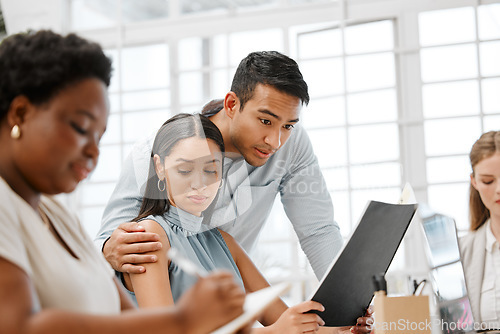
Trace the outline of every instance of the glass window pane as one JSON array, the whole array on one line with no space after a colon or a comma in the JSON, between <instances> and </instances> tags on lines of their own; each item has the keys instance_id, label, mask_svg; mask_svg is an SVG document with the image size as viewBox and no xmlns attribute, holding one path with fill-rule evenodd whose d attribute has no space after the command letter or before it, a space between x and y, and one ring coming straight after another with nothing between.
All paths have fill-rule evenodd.
<instances>
[{"instance_id":1,"label":"glass window pane","mask_svg":"<svg viewBox=\"0 0 500 334\"><path fill-rule=\"evenodd\" d=\"M169 62L167 45L162 44L152 45L133 47L123 49L122 56L123 69L122 76L122 86L123 90L149 89L156 88L162 88L168 86L169 82Z\"/></svg>"},{"instance_id":2,"label":"glass window pane","mask_svg":"<svg viewBox=\"0 0 500 334\"><path fill-rule=\"evenodd\" d=\"M342 51L342 43L340 29L330 29L326 30L300 34L298 37L298 53L300 59L305 59L319 57L328 57L341 55Z\"/></svg>"},{"instance_id":3,"label":"glass window pane","mask_svg":"<svg viewBox=\"0 0 500 334\"><path fill-rule=\"evenodd\" d=\"M454 218L458 229L467 230L469 227L468 213L469 189L469 181L468 183L441 185L430 185L428 188L428 198L430 207L435 211Z\"/></svg>"},{"instance_id":4,"label":"glass window pane","mask_svg":"<svg viewBox=\"0 0 500 334\"><path fill-rule=\"evenodd\" d=\"M397 118L397 103L395 89L388 89L379 91L365 93L353 94L348 95L347 99L348 107L348 119L350 124L359 124L373 122L378 122L395 121Z\"/></svg>"},{"instance_id":5,"label":"glass window pane","mask_svg":"<svg viewBox=\"0 0 500 334\"><path fill-rule=\"evenodd\" d=\"M344 129L328 129L326 130L311 130L307 132L309 136L315 153L318 158L318 160L320 167L332 167L340 165L344 165L347 163L346 150L346 138Z\"/></svg>"},{"instance_id":6,"label":"glass window pane","mask_svg":"<svg viewBox=\"0 0 500 334\"><path fill-rule=\"evenodd\" d=\"M111 58L112 64L112 74L111 78L110 85L108 88L109 93L110 92L116 92L119 90L120 74L120 66L118 54L118 50L114 49L110 50L104 50L105 55L110 58Z\"/></svg>"},{"instance_id":7,"label":"glass window pane","mask_svg":"<svg viewBox=\"0 0 500 334\"><path fill-rule=\"evenodd\" d=\"M99 160L96 168L90 176L90 181L116 181L119 175L116 171L120 168L122 159L119 145L115 145L111 146L104 146L100 147L100 151Z\"/></svg>"},{"instance_id":8,"label":"glass window pane","mask_svg":"<svg viewBox=\"0 0 500 334\"><path fill-rule=\"evenodd\" d=\"M183 14L198 13L202 12L223 13L227 13L230 9L231 13L240 8L256 8L264 6L268 6L272 4L276 4L278 0L270 0L248 1L217 1L195 0L180 0L181 12Z\"/></svg>"},{"instance_id":9,"label":"glass window pane","mask_svg":"<svg viewBox=\"0 0 500 334\"><path fill-rule=\"evenodd\" d=\"M473 7L464 7L462 8L458 8L434 11L424 12L419 15L420 44L424 46L463 42L474 41L476 36L475 23L475 15Z\"/></svg>"},{"instance_id":10,"label":"glass window pane","mask_svg":"<svg viewBox=\"0 0 500 334\"><path fill-rule=\"evenodd\" d=\"M343 70L343 64L341 59L335 58L337 59L331 59L308 61L302 61L300 65L300 70L303 75L305 81L307 82L311 98L343 93L344 89Z\"/></svg>"},{"instance_id":11,"label":"glass window pane","mask_svg":"<svg viewBox=\"0 0 500 334\"><path fill-rule=\"evenodd\" d=\"M210 89L211 89L211 97L216 98L224 98L225 94L230 91L231 83L231 79L233 79L229 77L229 70L216 70L212 72L212 81Z\"/></svg>"},{"instance_id":12,"label":"glass window pane","mask_svg":"<svg viewBox=\"0 0 500 334\"><path fill-rule=\"evenodd\" d=\"M492 130L499 131L500 129L500 115L496 115L494 116L487 116L483 118L483 127L485 132L490 131L494 131Z\"/></svg>"},{"instance_id":13,"label":"glass window pane","mask_svg":"<svg viewBox=\"0 0 500 334\"><path fill-rule=\"evenodd\" d=\"M262 230L259 237L259 241L265 241L288 238L287 236L291 235L290 230L290 223L286 216L279 196L276 196L273 207L267 220L273 223L269 224L264 224Z\"/></svg>"},{"instance_id":14,"label":"glass window pane","mask_svg":"<svg viewBox=\"0 0 500 334\"><path fill-rule=\"evenodd\" d=\"M484 113L500 113L500 79L486 79L482 81L482 99L483 105L482 105Z\"/></svg>"},{"instance_id":15,"label":"glass window pane","mask_svg":"<svg viewBox=\"0 0 500 334\"><path fill-rule=\"evenodd\" d=\"M100 1L76 0L71 0L71 22L72 30L79 30L77 31L85 30L106 28L113 27L117 22L116 14L118 9L118 0Z\"/></svg>"},{"instance_id":16,"label":"glass window pane","mask_svg":"<svg viewBox=\"0 0 500 334\"><path fill-rule=\"evenodd\" d=\"M292 4L302 4L319 3L324 3L331 2L331 0L287 0Z\"/></svg>"},{"instance_id":17,"label":"glass window pane","mask_svg":"<svg viewBox=\"0 0 500 334\"><path fill-rule=\"evenodd\" d=\"M179 70L189 70L201 68L203 65L203 52L202 39L198 37L189 38L183 39L179 42L178 46L179 60Z\"/></svg>"},{"instance_id":18,"label":"glass window pane","mask_svg":"<svg viewBox=\"0 0 500 334\"><path fill-rule=\"evenodd\" d=\"M481 40L490 39L500 38L500 31L499 27L500 17L500 4L493 4L489 5L483 5L478 7L478 17L479 37Z\"/></svg>"},{"instance_id":19,"label":"glass window pane","mask_svg":"<svg viewBox=\"0 0 500 334\"><path fill-rule=\"evenodd\" d=\"M351 188L379 188L390 186L398 186L401 182L401 165L397 163L383 163L381 164L369 164L358 166L352 166L350 172Z\"/></svg>"},{"instance_id":20,"label":"glass window pane","mask_svg":"<svg viewBox=\"0 0 500 334\"><path fill-rule=\"evenodd\" d=\"M123 114L123 139L127 142L134 142L149 135L153 135L159 128L171 115L168 110L161 110L157 111L151 111L131 112Z\"/></svg>"},{"instance_id":21,"label":"glass window pane","mask_svg":"<svg viewBox=\"0 0 500 334\"><path fill-rule=\"evenodd\" d=\"M87 206L102 205L107 203L115 187L115 183L99 183L95 184L91 183L86 183L80 190L80 205Z\"/></svg>"},{"instance_id":22,"label":"glass window pane","mask_svg":"<svg viewBox=\"0 0 500 334\"><path fill-rule=\"evenodd\" d=\"M465 286L465 281L463 268L461 262L454 262L456 263L444 266L431 270L431 279L435 284L438 289L437 295L438 300L449 301L458 299L464 297L467 293Z\"/></svg>"},{"instance_id":23,"label":"glass window pane","mask_svg":"<svg viewBox=\"0 0 500 334\"><path fill-rule=\"evenodd\" d=\"M228 36L225 34L221 34L213 37L212 40L212 66L216 67L228 66Z\"/></svg>"},{"instance_id":24,"label":"glass window pane","mask_svg":"<svg viewBox=\"0 0 500 334\"><path fill-rule=\"evenodd\" d=\"M349 129L349 137L350 157L351 163L355 164L382 161L391 160L397 160L399 157L399 142L398 129L396 124L384 124L380 125L358 126Z\"/></svg>"},{"instance_id":25,"label":"glass window pane","mask_svg":"<svg viewBox=\"0 0 500 334\"><path fill-rule=\"evenodd\" d=\"M351 92L356 91L391 87L395 85L395 72L394 55L391 53L378 54L346 57L347 91Z\"/></svg>"},{"instance_id":26,"label":"glass window pane","mask_svg":"<svg viewBox=\"0 0 500 334\"><path fill-rule=\"evenodd\" d=\"M407 278L407 276L405 276L404 284L397 284L403 282L397 279L392 288L389 281L391 276L391 272L394 272L396 276L399 272L399 276L403 272L408 268L405 249L405 239L403 239L396 252L387 272L389 275L388 277L386 273L388 293L395 296L400 295L407 295L410 293L407 287L408 283ZM392 290L394 292L388 292Z\"/></svg>"},{"instance_id":27,"label":"glass window pane","mask_svg":"<svg viewBox=\"0 0 500 334\"><path fill-rule=\"evenodd\" d=\"M439 47L421 50L422 81L427 82L445 80L451 80L477 77L478 73L477 68L477 56L476 49L474 44L469 44L467 45L459 45L455 46Z\"/></svg>"},{"instance_id":28,"label":"glass window pane","mask_svg":"<svg viewBox=\"0 0 500 334\"><path fill-rule=\"evenodd\" d=\"M474 80L475 81L468 81L454 82L439 84L423 85L423 110L425 118L435 118L448 116L469 115L479 114L479 91L478 82Z\"/></svg>"},{"instance_id":29,"label":"glass window pane","mask_svg":"<svg viewBox=\"0 0 500 334\"><path fill-rule=\"evenodd\" d=\"M337 191L330 193L333 202L334 208L334 220L339 224L341 234L344 238L349 236L352 231L350 211L349 197L349 193L346 191Z\"/></svg>"},{"instance_id":30,"label":"glass window pane","mask_svg":"<svg viewBox=\"0 0 500 334\"><path fill-rule=\"evenodd\" d=\"M473 118L464 118L440 120L425 121L424 125L425 135L425 146L427 155L430 156L456 154L468 154L471 146L479 136L481 132L480 121L479 117Z\"/></svg>"},{"instance_id":31,"label":"glass window pane","mask_svg":"<svg viewBox=\"0 0 500 334\"><path fill-rule=\"evenodd\" d=\"M121 107L120 100L120 94L116 93L110 93L108 95L110 106L110 111L111 113L115 113L119 112Z\"/></svg>"},{"instance_id":32,"label":"glass window pane","mask_svg":"<svg viewBox=\"0 0 500 334\"><path fill-rule=\"evenodd\" d=\"M394 47L394 42L393 25L392 21L387 20L381 21L363 24L349 26L345 28L345 49L347 54L392 50ZM317 45L324 45L321 43Z\"/></svg>"},{"instance_id":33,"label":"glass window pane","mask_svg":"<svg viewBox=\"0 0 500 334\"><path fill-rule=\"evenodd\" d=\"M127 23L132 22L136 22L152 20L164 18L168 18L169 0L144 1L128 0L120 0L122 8L122 20Z\"/></svg>"},{"instance_id":34,"label":"glass window pane","mask_svg":"<svg viewBox=\"0 0 500 334\"><path fill-rule=\"evenodd\" d=\"M269 29L265 30L257 30L247 31L230 34L229 39L229 44L232 47L229 49L230 57L230 65L237 66L243 58L247 56L251 52L261 50L274 50L280 52L284 52L283 39L283 31L280 29Z\"/></svg>"},{"instance_id":35,"label":"glass window pane","mask_svg":"<svg viewBox=\"0 0 500 334\"><path fill-rule=\"evenodd\" d=\"M84 208L79 210L79 217L82 224L91 239L95 238L100 228L101 224L102 215L104 211L104 206L100 207L94 207Z\"/></svg>"},{"instance_id":36,"label":"glass window pane","mask_svg":"<svg viewBox=\"0 0 500 334\"><path fill-rule=\"evenodd\" d=\"M458 182L462 182L469 179L470 172L471 172L469 159L468 156L459 156L457 157L449 157L431 158L427 159L427 181L431 183Z\"/></svg>"},{"instance_id":37,"label":"glass window pane","mask_svg":"<svg viewBox=\"0 0 500 334\"><path fill-rule=\"evenodd\" d=\"M500 74L500 42L496 42L480 43L480 53L481 75L484 76L491 76Z\"/></svg>"},{"instance_id":38,"label":"glass window pane","mask_svg":"<svg viewBox=\"0 0 500 334\"><path fill-rule=\"evenodd\" d=\"M333 190L346 190L349 186L347 168L345 167L335 167L333 168L326 168L321 171L323 175L328 188L328 189Z\"/></svg>"},{"instance_id":39,"label":"glass window pane","mask_svg":"<svg viewBox=\"0 0 500 334\"><path fill-rule=\"evenodd\" d=\"M256 250L252 252L252 259L258 268L266 278L268 280L279 280L283 277L290 277L292 274L291 269L293 265L294 258L292 257L292 253L289 242L264 242L259 243L258 247L254 247Z\"/></svg>"},{"instance_id":40,"label":"glass window pane","mask_svg":"<svg viewBox=\"0 0 500 334\"><path fill-rule=\"evenodd\" d=\"M170 96L169 91L164 89L165 90L159 90L142 92L124 93L122 95L122 102L123 110L128 111L149 109L160 108L167 108L170 104Z\"/></svg>"},{"instance_id":41,"label":"glass window pane","mask_svg":"<svg viewBox=\"0 0 500 334\"><path fill-rule=\"evenodd\" d=\"M219 9L228 9L228 3L221 2L217 1L209 1L184 0L180 0L179 2L181 9L181 13L184 14L203 12L213 11Z\"/></svg>"},{"instance_id":42,"label":"glass window pane","mask_svg":"<svg viewBox=\"0 0 500 334\"><path fill-rule=\"evenodd\" d=\"M301 112L300 118L305 128L312 128L336 126L345 124L345 114L344 97L334 97L332 98L319 98L311 100L308 106L305 106Z\"/></svg>"},{"instance_id":43,"label":"glass window pane","mask_svg":"<svg viewBox=\"0 0 500 334\"><path fill-rule=\"evenodd\" d=\"M113 143L115 144L120 142L121 125L120 120L120 115L118 114L111 114L108 118L108 122L107 124L106 131L101 139L100 144L103 145Z\"/></svg>"},{"instance_id":44,"label":"glass window pane","mask_svg":"<svg viewBox=\"0 0 500 334\"><path fill-rule=\"evenodd\" d=\"M181 104L195 104L200 105L204 103L203 76L203 72L192 72L188 73L183 73L179 75L179 95Z\"/></svg>"}]
</instances>

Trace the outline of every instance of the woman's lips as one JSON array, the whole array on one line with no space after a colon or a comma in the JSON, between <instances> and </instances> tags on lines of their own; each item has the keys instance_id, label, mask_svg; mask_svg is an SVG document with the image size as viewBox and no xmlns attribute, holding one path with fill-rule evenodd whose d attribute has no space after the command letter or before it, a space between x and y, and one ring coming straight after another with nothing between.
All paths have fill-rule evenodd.
<instances>
[{"instance_id":1,"label":"woman's lips","mask_svg":"<svg viewBox=\"0 0 500 334\"><path fill-rule=\"evenodd\" d=\"M73 171L74 171L79 182L87 178L91 171L90 169L79 164L73 164L72 167Z\"/></svg>"},{"instance_id":2,"label":"woman's lips","mask_svg":"<svg viewBox=\"0 0 500 334\"><path fill-rule=\"evenodd\" d=\"M198 195L194 195L192 196L188 196L188 198L192 201L197 204L201 204L205 202L207 199L207 197Z\"/></svg>"}]
</instances>

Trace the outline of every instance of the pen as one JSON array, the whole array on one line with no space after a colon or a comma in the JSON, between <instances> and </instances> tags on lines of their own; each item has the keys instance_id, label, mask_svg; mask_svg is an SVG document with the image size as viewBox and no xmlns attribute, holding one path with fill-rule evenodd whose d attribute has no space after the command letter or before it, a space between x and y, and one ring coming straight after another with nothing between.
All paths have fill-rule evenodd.
<instances>
[{"instance_id":1,"label":"pen","mask_svg":"<svg viewBox=\"0 0 500 334\"><path fill-rule=\"evenodd\" d=\"M201 267L196 265L188 259L181 254L178 250L174 248L170 248L167 253L167 256L181 268L185 272L194 276L201 277L206 277L209 273L205 269Z\"/></svg>"},{"instance_id":2,"label":"pen","mask_svg":"<svg viewBox=\"0 0 500 334\"><path fill-rule=\"evenodd\" d=\"M424 279L419 283L418 284L416 280L414 280L414 295L419 296L422 292L425 285L427 281L428 280Z\"/></svg>"}]
</instances>

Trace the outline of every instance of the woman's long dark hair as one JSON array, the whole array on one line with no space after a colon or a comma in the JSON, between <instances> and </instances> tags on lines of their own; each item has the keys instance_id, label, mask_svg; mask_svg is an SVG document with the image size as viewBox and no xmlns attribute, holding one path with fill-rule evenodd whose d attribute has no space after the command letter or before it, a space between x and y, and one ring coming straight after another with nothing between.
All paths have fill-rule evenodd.
<instances>
[{"instance_id":1,"label":"woman's long dark hair","mask_svg":"<svg viewBox=\"0 0 500 334\"><path fill-rule=\"evenodd\" d=\"M167 184L162 192L158 186L159 179L156 173L155 166L153 158L155 154L159 155L162 163L164 163L164 158L169 155L173 148L180 140L195 137L213 140L218 146L223 154L225 149L222 135L217 126L206 117L200 114L192 114L182 113L174 116L165 122L158 131L155 138L152 149L147 182L141 207L138 215L133 221L138 221L150 215L162 215L170 210L170 203L168 199L168 191Z\"/></svg>"}]
</instances>

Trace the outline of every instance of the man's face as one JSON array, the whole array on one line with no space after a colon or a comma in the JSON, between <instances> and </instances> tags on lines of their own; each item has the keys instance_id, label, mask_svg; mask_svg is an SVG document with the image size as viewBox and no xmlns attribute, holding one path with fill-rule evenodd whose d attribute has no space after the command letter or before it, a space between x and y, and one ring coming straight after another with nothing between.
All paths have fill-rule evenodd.
<instances>
[{"instance_id":1,"label":"man's face","mask_svg":"<svg viewBox=\"0 0 500 334\"><path fill-rule=\"evenodd\" d=\"M258 84L251 99L247 101L241 110L238 103L231 114L230 137L233 146L244 158L250 165L258 167L264 165L267 161L287 140L293 130L294 125L298 122L302 104L299 98L283 93L268 85Z\"/></svg>"}]
</instances>

